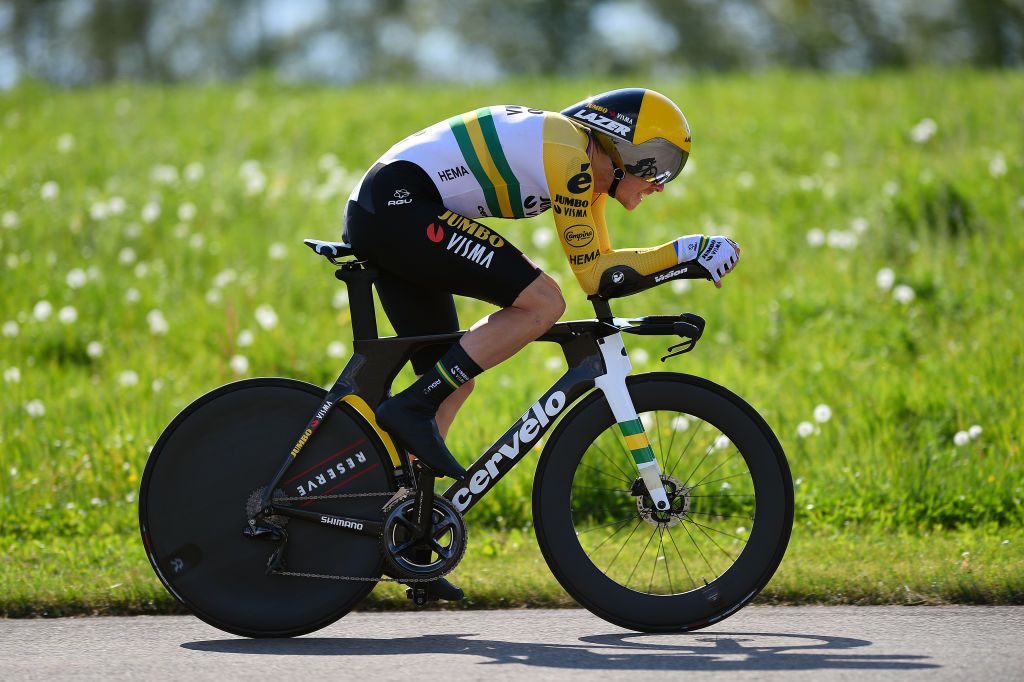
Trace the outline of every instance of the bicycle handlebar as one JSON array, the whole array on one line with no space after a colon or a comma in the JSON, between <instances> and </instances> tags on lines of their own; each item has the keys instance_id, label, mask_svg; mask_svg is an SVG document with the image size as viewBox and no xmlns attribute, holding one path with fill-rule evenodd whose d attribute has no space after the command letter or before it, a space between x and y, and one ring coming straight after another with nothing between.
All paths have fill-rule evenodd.
<instances>
[{"instance_id":1,"label":"bicycle handlebar","mask_svg":"<svg viewBox=\"0 0 1024 682\"><path fill-rule=\"evenodd\" d=\"M647 275L641 275L632 268L622 265L610 268L602 274L598 288L598 295L607 299L625 297L649 289L666 282L678 279L711 279L710 274L704 267L695 262L688 262L657 272Z\"/></svg>"}]
</instances>

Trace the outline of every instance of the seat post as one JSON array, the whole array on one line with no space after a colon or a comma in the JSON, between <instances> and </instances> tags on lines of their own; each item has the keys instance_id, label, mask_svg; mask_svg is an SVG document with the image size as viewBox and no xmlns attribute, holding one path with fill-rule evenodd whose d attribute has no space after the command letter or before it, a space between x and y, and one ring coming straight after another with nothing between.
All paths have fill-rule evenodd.
<instances>
[{"instance_id":1,"label":"seat post","mask_svg":"<svg viewBox=\"0 0 1024 682\"><path fill-rule=\"evenodd\" d=\"M365 267L361 262L345 262L335 273L336 278L345 282L349 292L349 305L351 313L353 339L360 340L377 339L378 336L372 290L372 285L378 274L376 270Z\"/></svg>"}]
</instances>

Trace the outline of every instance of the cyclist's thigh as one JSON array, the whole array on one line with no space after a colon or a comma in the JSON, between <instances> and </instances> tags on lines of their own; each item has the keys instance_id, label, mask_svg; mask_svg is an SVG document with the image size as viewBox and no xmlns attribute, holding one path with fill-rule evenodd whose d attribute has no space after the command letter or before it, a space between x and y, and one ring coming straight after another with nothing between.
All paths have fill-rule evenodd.
<instances>
[{"instance_id":1,"label":"cyclist's thigh","mask_svg":"<svg viewBox=\"0 0 1024 682\"><path fill-rule=\"evenodd\" d=\"M376 288L383 308L398 335L413 336L450 333L459 330L459 323L452 294L441 291L427 289L383 270L376 281ZM422 374L436 363L452 344L447 343L428 346L415 352L411 359L415 374Z\"/></svg>"},{"instance_id":2,"label":"cyclist's thigh","mask_svg":"<svg viewBox=\"0 0 1024 682\"><path fill-rule=\"evenodd\" d=\"M376 266L420 288L471 297L503 307L511 305L522 291L541 273L517 248L493 230L469 218L452 212L445 208L436 189L424 171L413 164L400 161L376 168L366 178L358 203L350 202L346 218L346 229L357 252Z\"/></svg>"}]
</instances>

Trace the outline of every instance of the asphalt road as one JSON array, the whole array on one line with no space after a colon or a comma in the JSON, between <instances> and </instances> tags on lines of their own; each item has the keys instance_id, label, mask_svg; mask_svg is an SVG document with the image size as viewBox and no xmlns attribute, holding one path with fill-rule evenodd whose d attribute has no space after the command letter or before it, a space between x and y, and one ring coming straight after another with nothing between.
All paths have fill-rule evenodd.
<instances>
[{"instance_id":1,"label":"asphalt road","mask_svg":"<svg viewBox=\"0 0 1024 682\"><path fill-rule=\"evenodd\" d=\"M521 680L541 678L638 679L664 672L674 673L670 679L804 679L808 680L869 679L1024 680L1024 607L749 607L717 626L691 634L645 635L622 630L580 610L355 613L314 634L290 640L247 640L228 635L190 617L158 617L0 620L0 680L109 679L253 680L258 679L394 679Z\"/></svg>"}]
</instances>

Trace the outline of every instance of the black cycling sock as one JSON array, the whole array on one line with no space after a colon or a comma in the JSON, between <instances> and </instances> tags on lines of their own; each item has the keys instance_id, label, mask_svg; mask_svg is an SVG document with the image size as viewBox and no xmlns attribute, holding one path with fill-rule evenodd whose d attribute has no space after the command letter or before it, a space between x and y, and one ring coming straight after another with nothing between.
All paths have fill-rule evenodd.
<instances>
[{"instance_id":1,"label":"black cycling sock","mask_svg":"<svg viewBox=\"0 0 1024 682\"><path fill-rule=\"evenodd\" d=\"M400 395L423 405L435 413L445 399L461 386L484 371L469 356L460 344L456 344L429 370L404 391Z\"/></svg>"}]
</instances>

